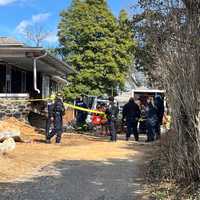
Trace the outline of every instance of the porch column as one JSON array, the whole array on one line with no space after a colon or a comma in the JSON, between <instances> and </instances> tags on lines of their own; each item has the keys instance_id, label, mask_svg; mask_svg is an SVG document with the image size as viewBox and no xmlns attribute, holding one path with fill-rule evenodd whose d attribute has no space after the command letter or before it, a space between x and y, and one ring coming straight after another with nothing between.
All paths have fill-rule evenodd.
<instances>
[{"instance_id":1,"label":"porch column","mask_svg":"<svg viewBox=\"0 0 200 200\"><path fill-rule=\"evenodd\" d=\"M42 98L46 98L49 97L50 93L49 91L50 85L50 80L49 76L45 75L43 75L42 78Z\"/></svg>"}]
</instances>

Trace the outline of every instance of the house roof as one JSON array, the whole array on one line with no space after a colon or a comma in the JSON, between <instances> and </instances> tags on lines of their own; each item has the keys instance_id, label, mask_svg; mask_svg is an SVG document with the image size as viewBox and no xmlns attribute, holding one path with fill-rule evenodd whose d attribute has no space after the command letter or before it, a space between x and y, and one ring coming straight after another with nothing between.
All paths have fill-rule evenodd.
<instances>
[{"instance_id":1,"label":"house roof","mask_svg":"<svg viewBox=\"0 0 200 200\"><path fill-rule=\"evenodd\" d=\"M155 89L151 89L143 87L139 88L132 90L134 93L164 93L167 91L163 90Z\"/></svg>"},{"instance_id":2,"label":"house roof","mask_svg":"<svg viewBox=\"0 0 200 200\"><path fill-rule=\"evenodd\" d=\"M15 65L21 68L23 68L27 70L32 70L33 64L33 60L34 58L45 54L46 50L44 48L40 47L29 47L22 43L12 38L0 37L0 62L4 62ZM52 75L56 75L65 76L66 74L70 74L77 73L74 69L64 62L47 52L47 56L43 57L37 61L37 67L38 71L46 73Z\"/></svg>"},{"instance_id":3,"label":"house roof","mask_svg":"<svg viewBox=\"0 0 200 200\"><path fill-rule=\"evenodd\" d=\"M3 47L10 46L16 46L21 47L19 46L24 46L24 44L18 41L14 38L2 37L0 37L0 44L1 48L3 45Z\"/></svg>"}]
</instances>

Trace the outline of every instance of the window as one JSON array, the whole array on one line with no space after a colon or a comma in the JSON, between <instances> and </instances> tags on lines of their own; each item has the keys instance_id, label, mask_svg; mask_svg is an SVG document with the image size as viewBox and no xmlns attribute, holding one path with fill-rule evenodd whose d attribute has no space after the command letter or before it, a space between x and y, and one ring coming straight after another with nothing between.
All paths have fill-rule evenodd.
<instances>
[{"instance_id":1,"label":"window","mask_svg":"<svg viewBox=\"0 0 200 200\"><path fill-rule=\"evenodd\" d=\"M11 93L11 66L7 65L6 66L6 80L5 93Z\"/></svg>"},{"instance_id":2,"label":"window","mask_svg":"<svg viewBox=\"0 0 200 200\"><path fill-rule=\"evenodd\" d=\"M47 76L43 75L42 88L42 97L44 98L49 97L49 91L50 87L49 89L50 82L50 78Z\"/></svg>"},{"instance_id":3,"label":"window","mask_svg":"<svg viewBox=\"0 0 200 200\"><path fill-rule=\"evenodd\" d=\"M8 65L9 64L0 64L0 93L26 93L27 89L27 84L26 72L16 67Z\"/></svg>"},{"instance_id":4,"label":"window","mask_svg":"<svg viewBox=\"0 0 200 200\"><path fill-rule=\"evenodd\" d=\"M19 69L15 67L12 67L11 70L11 93L21 93L22 77L22 71Z\"/></svg>"},{"instance_id":5,"label":"window","mask_svg":"<svg viewBox=\"0 0 200 200\"><path fill-rule=\"evenodd\" d=\"M0 64L0 93L5 93L6 87L6 65L2 64Z\"/></svg>"},{"instance_id":6,"label":"window","mask_svg":"<svg viewBox=\"0 0 200 200\"><path fill-rule=\"evenodd\" d=\"M20 72L22 73L21 86L21 92L24 93L26 92L26 72L24 71Z\"/></svg>"}]
</instances>

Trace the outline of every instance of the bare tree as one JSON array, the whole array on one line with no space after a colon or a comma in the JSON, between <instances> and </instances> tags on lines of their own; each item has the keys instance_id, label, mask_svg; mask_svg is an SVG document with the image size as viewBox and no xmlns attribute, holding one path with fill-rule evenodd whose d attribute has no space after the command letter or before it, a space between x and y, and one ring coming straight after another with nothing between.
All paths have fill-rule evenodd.
<instances>
[{"instance_id":1,"label":"bare tree","mask_svg":"<svg viewBox=\"0 0 200 200\"><path fill-rule=\"evenodd\" d=\"M145 23L149 24L148 32L145 32L151 40L152 44L152 50L155 56L154 61L156 66L155 71L159 72L161 79L161 81L165 86L172 112L173 120L173 126L176 132L174 136L172 149L166 150L168 152L169 166L173 178L190 182L200 180L200 99L200 44L199 40L200 32L200 0L158 0L141 0L140 3L143 4L145 19ZM152 16L157 16L152 19Z\"/></svg>"},{"instance_id":2,"label":"bare tree","mask_svg":"<svg viewBox=\"0 0 200 200\"><path fill-rule=\"evenodd\" d=\"M37 47L41 46L43 41L50 35L50 31L46 30L43 25L36 23L38 24L35 24L27 26L25 30L24 29L25 36L26 38L32 42L33 42L33 44Z\"/></svg>"}]
</instances>

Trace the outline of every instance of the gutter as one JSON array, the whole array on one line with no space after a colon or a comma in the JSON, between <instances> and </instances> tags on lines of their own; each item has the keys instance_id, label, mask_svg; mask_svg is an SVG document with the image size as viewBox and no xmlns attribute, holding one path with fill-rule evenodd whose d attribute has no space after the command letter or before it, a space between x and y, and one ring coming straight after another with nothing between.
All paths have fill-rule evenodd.
<instances>
[{"instance_id":1,"label":"gutter","mask_svg":"<svg viewBox=\"0 0 200 200\"><path fill-rule=\"evenodd\" d=\"M35 56L33 62L34 60L33 66L33 75L34 89L38 94L40 94L40 90L37 88L37 61L42 58L46 56L47 56L47 52L46 51L43 55L36 57Z\"/></svg>"},{"instance_id":2,"label":"gutter","mask_svg":"<svg viewBox=\"0 0 200 200\"><path fill-rule=\"evenodd\" d=\"M68 81L58 76L51 76L53 80L57 81L56 82L68 85L70 83Z\"/></svg>"}]
</instances>

